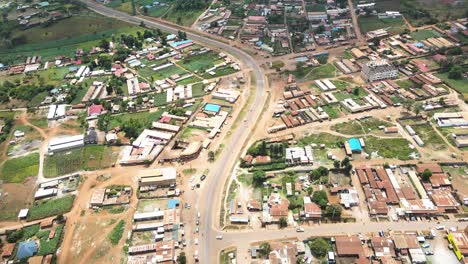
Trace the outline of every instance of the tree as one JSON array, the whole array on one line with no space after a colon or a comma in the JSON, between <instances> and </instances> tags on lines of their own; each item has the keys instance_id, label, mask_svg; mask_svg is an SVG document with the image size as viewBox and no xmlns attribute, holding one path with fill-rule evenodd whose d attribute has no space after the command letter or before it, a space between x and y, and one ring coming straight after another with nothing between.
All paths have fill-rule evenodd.
<instances>
[{"instance_id":1,"label":"tree","mask_svg":"<svg viewBox=\"0 0 468 264\"><path fill-rule=\"evenodd\" d=\"M312 239L308 242L311 252L315 257L320 258L325 257L327 254L332 248L330 242L323 238L319 238L321 237L317 238L314 238Z\"/></svg>"},{"instance_id":2,"label":"tree","mask_svg":"<svg viewBox=\"0 0 468 264\"><path fill-rule=\"evenodd\" d=\"M252 182L254 187L261 187L265 181L266 179L266 175L264 171L260 170L255 170L253 173L253 178Z\"/></svg>"},{"instance_id":3,"label":"tree","mask_svg":"<svg viewBox=\"0 0 468 264\"><path fill-rule=\"evenodd\" d=\"M428 169L425 169L423 173L421 175L422 180L426 182L429 181L430 177L432 176L432 172Z\"/></svg>"},{"instance_id":4,"label":"tree","mask_svg":"<svg viewBox=\"0 0 468 264\"><path fill-rule=\"evenodd\" d=\"M340 164L339 160L334 160L333 164L335 169L339 169L340 168Z\"/></svg>"},{"instance_id":5,"label":"tree","mask_svg":"<svg viewBox=\"0 0 468 264\"><path fill-rule=\"evenodd\" d=\"M215 160L215 153L213 151L209 151L208 154L208 160L211 162Z\"/></svg>"},{"instance_id":6,"label":"tree","mask_svg":"<svg viewBox=\"0 0 468 264\"><path fill-rule=\"evenodd\" d=\"M110 46L110 42L105 39L102 39L100 42L99 47L101 47L103 49L108 50Z\"/></svg>"},{"instance_id":7,"label":"tree","mask_svg":"<svg viewBox=\"0 0 468 264\"><path fill-rule=\"evenodd\" d=\"M311 176L313 180L319 180L321 177L328 176L329 172L329 171L326 167L320 166L320 167L316 169L311 171Z\"/></svg>"},{"instance_id":8,"label":"tree","mask_svg":"<svg viewBox=\"0 0 468 264\"><path fill-rule=\"evenodd\" d=\"M281 217L279 220L279 226L280 228L284 228L287 227L287 219L285 217Z\"/></svg>"},{"instance_id":9,"label":"tree","mask_svg":"<svg viewBox=\"0 0 468 264\"><path fill-rule=\"evenodd\" d=\"M448 74L448 78L453 79L461 79L463 75L463 69L458 65L456 65L452 67Z\"/></svg>"},{"instance_id":10,"label":"tree","mask_svg":"<svg viewBox=\"0 0 468 264\"><path fill-rule=\"evenodd\" d=\"M271 245L267 242L263 242L262 244L261 242L259 249L260 247L260 254L265 257L269 255L271 251Z\"/></svg>"},{"instance_id":11,"label":"tree","mask_svg":"<svg viewBox=\"0 0 468 264\"><path fill-rule=\"evenodd\" d=\"M312 201L317 204L323 209L325 208L328 202L328 198L326 192L322 190L320 190L315 192L314 192L312 196Z\"/></svg>"},{"instance_id":12,"label":"tree","mask_svg":"<svg viewBox=\"0 0 468 264\"><path fill-rule=\"evenodd\" d=\"M186 258L185 252L181 252L177 258L177 263L180 264L186 264L187 261Z\"/></svg>"},{"instance_id":13,"label":"tree","mask_svg":"<svg viewBox=\"0 0 468 264\"><path fill-rule=\"evenodd\" d=\"M333 219L337 219L341 218L342 210L343 210L341 206L342 205L336 204L331 204L327 206L326 205L325 214L325 215Z\"/></svg>"}]
</instances>

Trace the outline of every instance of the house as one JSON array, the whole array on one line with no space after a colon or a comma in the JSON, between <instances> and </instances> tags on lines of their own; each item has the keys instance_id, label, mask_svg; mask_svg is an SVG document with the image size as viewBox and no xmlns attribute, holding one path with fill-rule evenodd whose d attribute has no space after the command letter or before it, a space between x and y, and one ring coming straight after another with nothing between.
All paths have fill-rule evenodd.
<instances>
[{"instance_id":1,"label":"house","mask_svg":"<svg viewBox=\"0 0 468 264\"><path fill-rule=\"evenodd\" d=\"M98 105L92 104L88 109L88 116L96 117L100 115L103 112L104 108L102 105Z\"/></svg>"},{"instance_id":2,"label":"house","mask_svg":"<svg viewBox=\"0 0 468 264\"><path fill-rule=\"evenodd\" d=\"M316 203L312 202L310 197L306 196L303 198L304 204L304 211L300 214L307 220L317 220L321 218L322 214L321 209Z\"/></svg>"},{"instance_id":3,"label":"house","mask_svg":"<svg viewBox=\"0 0 468 264\"><path fill-rule=\"evenodd\" d=\"M7 258L11 257L12 254L14 250L16 244L14 243L5 243L2 248L2 253L1 257L3 258Z\"/></svg>"},{"instance_id":4,"label":"house","mask_svg":"<svg viewBox=\"0 0 468 264\"><path fill-rule=\"evenodd\" d=\"M84 136L84 144L97 144L98 140L97 133L95 130L96 129L88 129Z\"/></svg>"},{"instance_id":5,"label":"house","mask_svg":"<svg viewBox=\"0 0 468 264\"><path fill-rule=\"evenodd\" d=\"M337 256L342 257L354 257L358 258L366 256L365 255L364 250L360 240L358 236L354 235L352 236L341 236L335 237L336 249Z\"/></svg>"},{"instance_id":6,"label":"house","mask_svg":"<svg viewBox=\"0 0 468 264\"><path fill-rule=\"evenodd\" d=\"M17 258L21 260L27 259L31 257L37 253L38 249L38 245L36 241L24 241L19 244L18 249L16 255Z\"/></svg>"}]
</instances>

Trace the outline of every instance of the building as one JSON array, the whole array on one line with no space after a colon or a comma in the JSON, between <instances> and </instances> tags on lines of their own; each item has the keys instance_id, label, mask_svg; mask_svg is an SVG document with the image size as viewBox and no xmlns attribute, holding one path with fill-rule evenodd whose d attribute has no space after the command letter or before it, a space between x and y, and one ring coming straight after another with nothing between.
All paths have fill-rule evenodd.
<instances>
[{"instance_id":1,"label":"building","mask_svg":"<svg viewBox=\"0 0 468 264\"><path fill-rule=\"evenodd\" d=\"M53 139L49 142L48 151L49 153L53 153L72 149L82 147L84 146L84 135L77 135L73 136L69 136L58 138Z\"/></svg>"},{"instance_id":2,"label":"building","mask_svg":"<svg viewBox=\"0 0 468 264\"><path fill-rule=\"evenodd\" d=\"M437 123L439 127L445 127L464 126L468 126L468 113L464 112L455 112L453 113L435 113L433 117L434 119Z\"/></svg>"},{"instance_id":3,"label":"building","mask_svg":"<svg viewBox=\"0 0 468 264\"><path fill-rule=\"evenodd\" d=\"M138 174L139 183L139 187L146 186L168 187L176 184L177 172L175 168L171 167L166 168L150 169L140 170Z\"/></svg>"},{"instance_id":4,"label":"building","mask_svg":"<svg viewBox=\"0 0 468 264\"><path fill-rule=\"evenodd\" d=\"M307 220L317 220L321 218L321 213L322 215L321 209L316 203L312 202L310 197L306 196L305 195L303 199L304 203L304 210L305 211L301 212L301 216L305 218Z\"/></svg>"},{"instance_id":5,"label":"building","mask_svg":"<svg viewBox=\"0 0 468 264\"><path fill-rule=\"evenodd\" d=\"M18 249L16 253L16 258L22 260L27 259L31 257L37 253L38 249L38 245L36 241L24 241L19 244Z\"/></svg>"},{"instance_id":6,"label":"building","mask_svg":"<svg viewBox=\"0 0 468 264\"><path fill-rule=\"evenodd\" d=\"M379 60L370 61L365 64L364 65L362 69L362 73L365 79L369 82L373 82L381 80L388 79L396 78L398 75L398 70L386 60L384 59L377 59Z\"/></svg>"}]
</instances>

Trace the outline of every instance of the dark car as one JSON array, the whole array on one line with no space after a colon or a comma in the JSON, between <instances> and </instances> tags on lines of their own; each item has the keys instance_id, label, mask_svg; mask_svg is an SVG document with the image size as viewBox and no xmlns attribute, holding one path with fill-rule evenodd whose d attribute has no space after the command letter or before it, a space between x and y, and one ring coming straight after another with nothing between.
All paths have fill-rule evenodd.
<instances>
[{"instance_id":1,"label":"dark car","mask_svg":"<svg viewBox=\"0 0 468 264\"><path fill-rule=\"evenodd\" d=\"M202 175L200 179L202 181L206 179L206 175Z\"/></svg>"}]
</instances>

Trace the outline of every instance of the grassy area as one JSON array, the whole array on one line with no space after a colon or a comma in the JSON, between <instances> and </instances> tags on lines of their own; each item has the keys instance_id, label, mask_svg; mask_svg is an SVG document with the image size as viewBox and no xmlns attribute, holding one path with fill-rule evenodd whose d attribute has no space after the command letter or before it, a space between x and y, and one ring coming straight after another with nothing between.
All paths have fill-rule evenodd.
<instances>
[{"instance_id":1,"label":"grassy area","mask_svg":"<svg viewBox=\"0 0 468 264\"><path fill-rule=\"evenodd\" d=\"M110 147L99 145L92 145L66 152L56 154L52 156L46 156L44 163L44 170L43 172L45 177L55 177L71 173L82 170L95 170L110 167L117 160L118 151L114 151L112 147Z\"/></svg>"},{"instance_id":2,"label":"grassy area","mask_svg":"<svg viewBox=\"0 0 468 264\"><path fill-rule=\"evenodd\" d=\"M375 131L380 131L379 126L389 127L393 124L375 118L371 118L373 117L362 120L355 120L348 122L336 124L331 127L334 131L344 134L349 135L361 135Z\"/></svg>"},{"instance_id":3,"label":"grassy area","mask_svg":"<svg viewBox=\"0 0 468 264\"><path fill-rule=\"evenodd\" d=\"M183 26L191 26L195 21L204 11L205 10L192 10L188 11L184 10L176 10L172 8L162 17L165 19L174 23L176 23Z\"/></svg>"},{"instance_id":4,"label":"grassy area","mask_svg":"<svg viewBox=\"0 0 468 264\"><path fill-rule=\"evenodd\" d=\"M108 236L108 238L113 245L117 245L121 239L124 231L125 226L125 222L122 220L120 220L114 227L111 232Z\"/></svg>"},{"instance_id":5,"label":"grassy area","mask_svg":"<svg viewBox=\"0 0 468 264\"><path fill-rule=\"evenodd\" d=\"M69 212L72 208L75 197L74 195L69 195L59 198L40 201L35 204L29 211L28 215L27 220L30 221L41 219L52 216L57 215L63 214Z\"/></svg>"},{"instance_id":6,"label":"grassy area","mask_svg":"<svg viewBox=\"0 0 468 264\"><path fill-rule=\"evenodd\" d=\"M334 95L338 101L341 101L348 98L354 99L358 99L363 97L367 95L368 94L364 89L360 88L354 88L352 92L350 93L349 93L346 91L339 91L334 93Z\"/></svg>"},{"instance_id":7,"label":"grassy area","mask_svg":"<svg viewBox=\"0 0 468 264\"><path fill-rule=\"evenodd\" d=\"M305 80L314 80L326 78L331 78L336 76L337 71L334 65L329 63L328 64L322 65L314 68L305 76Z\"/></svg>"},{"instance_id":8,"label":"grassy area","mask_svg":"<svg viewBox=\"0 0 468 264\"><path fill-rule=\"evenodd\" d=\"M384 138L386 139L369 136L364 139L365 143L365 148L366 152L370 154L375 152L378 155L384 158L404 160L408 160L411 159L411 154L416 151L412 149L409 146L410 143L405 139L401 138L396 138L392 139Z\"/></svg>"},{"instance_id":9,"label":"grassy area","mask_svg":"<svg viewBox=\"0 0 468 264\"><path fill-rule=\"evenodd\" d=\"M1 167L0 172L0 180L6 183L20 183L24 181L27 177L33 177L37 176L39 167L39 153L33 153L26 156L10 159L5 161Z\"/></svg>"},{"instance_id":10,"label":"grassy area","mask_svg":"<svg viewBox=\"0 0 468 264\"><path fill-rule=\"evenodd\" d=\"M331 119L334 119L339 117L340 115L339 111L335 108L337 107L327 105L325 106L322 107L322 108L328 115Z\"/></svg>"},{"instance_id":11,"label":"grassy area","mask_svg":"<svg viewBox=\"0 0 468 264\"><path fill-rule=\"evenodd\" d=\"M112 116L109 126L109 129L120 126L124 123L129 121L131 119L146 121L150 123L160 118L163 112L162 108L157 110L159 111L152 112L146 111L145 112L131 113L121 114L123 115Z\"/></svg>"},{"instance_id":12,"label":"grassy area","mask_svg":"<svg viewBox=\"0 0 468 264\"><path fill-rule=\"evenodd\" d=\"M185 57L185 58L177 63L179 65L185 69L186 69L192 72L204 72L205 70L210 68L214 66L216 61L218 60L218 56L219 55L214 52L209 52L199 55Z\"/></svg>"},{"instance_id":13,"label":"grassy area","mask_svg":"<svg viewBox=\"0 0 468 264\"><path fill-rule=\"evenodd\" d=\"M418 40L424 40L428 38L434 37L438 37L443 36L439 33L431 29L425 29L421 30L415 31L410 34L413 39Z\"/></svg>"},{"instance_id":14,"label":"grassy area","mask_svg":"<svg viewBox=\"0 0 468 264\"><path fill-rule=\"evenodd\" d=\"M389 28L388 30L389 34L399 34L403 32L407 28L405 23L402 18L392 18L380 19L376 16L371 16L367 17L363 16L359 16L358 21L362 34L379 29Z\"/></svg>"},{"instance_id":15,"label":"grassy area","mask_svg":"<svg viewBox=\"0 0 468 264\"><path fill-rule=\"evenodd\" d=\"M433 129L430 125L426 124L422 125L413 125L412 127L418 136L419 136L426 146L430 147L433 150L442 150L447 148L447 146L444 141Z\"/></svg>"},{"instance_id":16,"label":"grassy area","mask_svg":"<svg viewBox=\"0 0 468 264\"><path fill-rule=\"evenodd\" d=\"M81 48L87 50L97 45L102 38L109 38L113 35L119 36L124 33L132 33L137 31L140 27L135 27L117 20L108 18L91 13L84 15L79 15L63 20L48 27L35 27L30 29L18 31L14 33L15 36L24 35L27 41L26 44L17 46L13 48L0 47L0 57L18 62L24 61L27 56L31 56L38 55L39 50L43 60L53 60L55 56L62 55L73 57L77 48Z\"/></svg>"},{"instance_id":17,"label":"grassy area","mask_svg":"<svg viewBox=\"0 0 468 264\"><path fill-rule=\"evenodd\" d=\"M468 81L467 79L463 79L457 80L448 78L448 73L438 73L435 75L444 81L444 82L457 91L462 94L465 100L468 100Z\"/></svg>"},{"instance_id":18,"label":"grassy area","mask_svg":"<svg viewBox=\"0 0 468 264\"><path fill-rule=\"evenodd\" d=\"M298 145L301 146L309 145L313 143L318 144L324 144L327 146L325 147L334 148L340 147L341 143L345 141L346 139L347 138L337 136L327 133L319 133L317 134L310 134L312 135L305 136L298 140Z\"/></svg>"}]
</instances>

